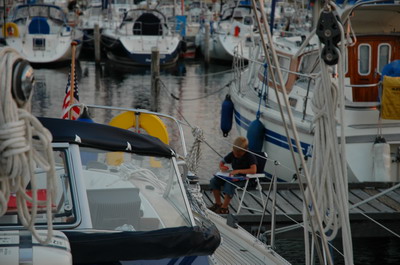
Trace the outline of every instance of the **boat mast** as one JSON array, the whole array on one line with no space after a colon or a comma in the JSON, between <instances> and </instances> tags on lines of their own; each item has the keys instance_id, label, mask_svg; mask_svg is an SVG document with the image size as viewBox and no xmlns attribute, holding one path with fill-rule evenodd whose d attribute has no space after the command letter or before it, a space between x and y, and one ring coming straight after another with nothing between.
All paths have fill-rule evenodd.
<instances>
[{"instance_id":1,"label":"boat mast","mask_svg":"<svg viewBox=\"0 0 400 265\"><path fill-rule=\"evenodd\" d=\"M310 28L314 29L318 23L322 6L322 1L320 0L315 0L312 7L313 8L312 13L312 27Z\"/></svg>"}]
</instances>

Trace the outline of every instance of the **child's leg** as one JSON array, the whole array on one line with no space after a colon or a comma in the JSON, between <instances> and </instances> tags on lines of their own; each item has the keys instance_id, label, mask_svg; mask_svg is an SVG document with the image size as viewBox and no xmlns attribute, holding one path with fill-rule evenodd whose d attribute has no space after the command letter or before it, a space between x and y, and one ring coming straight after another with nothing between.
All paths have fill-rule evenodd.
<instances>
[{"instance_id":1,"label":"child's leg","mask_svg":"<svg viewBox=\"0 0 400 265\"><path fill-rule=\"evenodd\" d=\"M221 205L222 204L221 199L221 193L219 189L213 189L212 191L215 199L215 203L218 205Z\"/></svg>"},{"instance_id":2,"label":"child's leg","mask_svg":"<svg viewBox=\"0 0 400 265\"><path fill-rule=\"evenodd\" d=\"M236 187L233 185L227 182L225 182L223 192L224 190L225 198L224 196L224 201L221 207L224 208L228 208L230 202L234 195Z\"/></svg>"},{"instance_id":3,"label":"child's leg","mask_svg":"<svg viewBox=\"0 0 400 265\"><path fill-rule=\"evenodd\" d=\"M221 192L220 190L223 185L224 185L225 181L217 177L213 177L210 181L210 186L212 190L215 200L215 204L220 205L222 204L221 199Z\"/></svg>"},{"instance_id":4,"label":"child's leg","mask_svg":"<svg viewBox=\"0 0 400 265\"><path fill-rule=\"evenodd\" d=\"M226 194L224 198L224 201L221 207L222 208L228 208L228 207L233 196L231 197L230 195Z\"/></svg>"}]
</instances>

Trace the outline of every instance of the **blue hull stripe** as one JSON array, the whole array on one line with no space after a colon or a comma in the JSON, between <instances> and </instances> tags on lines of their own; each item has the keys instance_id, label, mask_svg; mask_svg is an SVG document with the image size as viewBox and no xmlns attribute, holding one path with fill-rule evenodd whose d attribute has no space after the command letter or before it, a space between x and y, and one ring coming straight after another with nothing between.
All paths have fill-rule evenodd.
<instances>
[{"instance_id":1,"label":"blue hull stripe","mask_svg":"<svg viewBox=\"0 0 400 265\"><path fill-rule=\"evenodd\" d=\"M265 140L265 141L286 149L290 150L288 142L287 137L278 133L267 128L266 127ZM235 109L234 111L235 119L236 123L241 127L247 131L249 126L251 122L243 116ZM307 152L310 150L311 145L300 141L300 145L304 154L307 154L307 156L311 156L312 155ZM298 152L295 141L294 139L291 139L292 144L295 152Z\"/></svg>"}]
</instances>

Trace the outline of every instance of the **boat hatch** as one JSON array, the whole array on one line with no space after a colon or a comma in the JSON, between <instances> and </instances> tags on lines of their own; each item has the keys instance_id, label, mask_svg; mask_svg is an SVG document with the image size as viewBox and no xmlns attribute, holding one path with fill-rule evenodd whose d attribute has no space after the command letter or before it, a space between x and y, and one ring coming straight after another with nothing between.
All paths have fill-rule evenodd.
<instances>
[{"instance_id":1,"label":"boat hatch","mask_svg":"<svg viewBox=\"0 0 400 265\"><path fill-rule=\"evenodd\" d=\"M46 39L42 38L33 38L33 50L45 50L46 48Z\"/></svg>"},{"instance_id":2,"label":"boat hatch","mask_svg":"<svg viewBox=\"0 0 400 265\"><path fill-rule=\"evenodd\" d=\"M143 13L135 22L133 28L133 34L136 35L159 36L163 35L161 22L159 18L155 15L151 13Z\"/></svg>"}]
</instances>

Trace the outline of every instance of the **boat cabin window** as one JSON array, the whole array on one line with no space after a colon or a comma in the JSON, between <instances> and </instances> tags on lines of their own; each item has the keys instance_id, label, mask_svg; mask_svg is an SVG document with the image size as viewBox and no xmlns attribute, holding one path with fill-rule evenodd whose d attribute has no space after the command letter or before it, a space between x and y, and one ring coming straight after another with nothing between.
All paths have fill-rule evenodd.
<instances>
[{"instance_id":1,"label":"boat cabin window","mask_svg":"<svg viewBox=\"0 0 400 265\"><path fill-rule=\"evenodd\" d=\"M243 23L245 24L243 25L253 25L253 18L249 16L246 16L244 19Z\"/></svg>"},{"instance_id":2,"label":"boat cabin window","mask_svg":"<svg viewBox=\"0 0 400 265\"><path fill-rule=\"evenodd\" d=\"M312 52L314 53L309 53L301 57L299 72L305 74L318 73L320 70L319 57L318 52Z\"/></svg>"},{"instance_id":3,"label":"boat cabin window","mask_svg":"<svg viewBox=\"0 0 400 265\"><path fill-rule=\"evenodd\" d=\"M12 21L16 22L16 23L20 21L25 21L29 16L29 14L28 7L22 7L24 8L20 8L16 9L12 19Z\"/></svg>"},{"instance_id":4,"label":"boat cabin window","mask_svg":"<svg viewBox=\"0 0 400 265\"><path fill-rule=\"evenodd\" d=\"M383 67L389 63L390 61L391 50L391 46L389 44L385 43L381 44L380 44L378 48L378 73L381 73L383 69Z\"/></svg>"},{"instance_id":5,"label":"boat cabin window","mask_svg":"<svg viewBox=\"0 0 400 265\"><path fill-rule=\"evenodd\" d=\"M231 18L233 14L233 10L234 12L233 8L228 8L230 9L223 9L222 12L221 16L221 20L227 20Z\"/></svg>"},{"instance_id":6,"label":"boat cabin window","mask_svg":"<svg viewBox=\"0 0 400 265\"><path fill-rule=\"evenodd\" d=\"M286 56L284 56L280 54L278 54L278 61L280 69L281 69L283 80L286 84L288 77L288 72L290 68L290 58ZM277 72L275 70L275 78L279 84L279 80ZM263 66L260 67L264 68Z\"/></svg>"},{"instance_id":7,"label":"boat cabin window","mask_svg":"<svg viewBox=\"0 0 400 265\"><path fill-rule=\"evenodd\" d=\"M16 9L12 20L16 22L20 21L20 20L24 21L29 17L41 17L53 19L57 21L64 22L66 19L65 15L61 9L55 7L36 5L38 6L32 5L34 6L27 6L21 7Z\"/></svg>"},{"instance_id":8,"label":"boat cabin window","mask_svg":"<svg viewBox=\"0 0 400 265\"><path fill-rule=\"evenodd\" d=\"M361 44L360 46L359 44L359 66L358 64L359 74L362 75L369 75L370 71L371 71L370 67L371 63L371 49L370 45L365 44Z\"/></svg>"},{"instance_id":9,"label":"boat cabin window","mask_svg":"<svg viewBox=\"0 0 400 265\"><path fill-rule=\"evenodd\" d=\"M91 221L94 229L99 229L133 231L143 231L182 226L191 226L190 212L181 182L173 160L169 158L149 156L120 152L110 152L97 149L80 147L83 174L88 200Z\"/></svg>"},{"instance_id":10,"label":"boat cabin window","mask_svg":"<svg viewBox=\"0 0 400 265\"><path fill-rule=\"evenodd\" d=\"M49 11L49 17L53 19L61 21L65 21L66 20L65 15L62 11L63 10L60 10L56 8L50 8Z\"/></svg>"},{"instance_id":11,"label":"boat cabin window","mask_svg":"<svg viewBox=\"0 0 400 265\"><path fill-rule=\"evenodd\" d=\"M74 206L73 191L70 175L67 164L67 154L66 150L59 150L55 149L53 152L55 162L56 182L56 194L55 201L51 203L53 224L56 226L60 225L64 227L69 226L75 226L77 219L76 207ZM51 190L47 190L47 172L38 165L34 171L35 177L34 183L36 184L38 204L37 212L36 225L47 225L47 217L45 203L50 198ZM0 217L0 223L6 225L22 225L17 214L17 194L12 193L8 202L8 209L5 215ZM33 196L33 181L28 180L26 184L26 194L31 197ZM27 207L28 211L32 211L32 203L27 201Z\"/></svg>"},{"instance_id":12,"label":"boat cabin window","mask_svg":"<svg viewBox=\"0 0 400 265\"><path fill-rule=\"evenodd\" d=\"M29 14L31 17L38 16L44 17L48 17L48 9L47 7L37 6L31 6L29 9Z\"/></svg>"}]
</instances>

